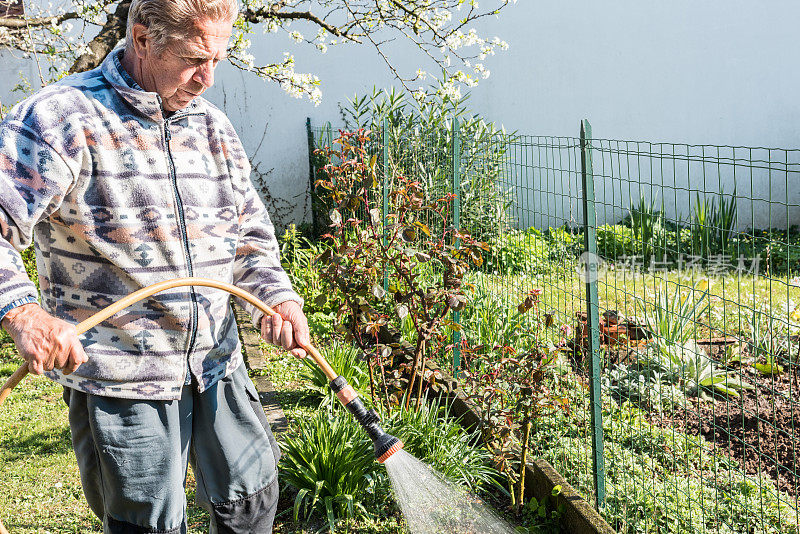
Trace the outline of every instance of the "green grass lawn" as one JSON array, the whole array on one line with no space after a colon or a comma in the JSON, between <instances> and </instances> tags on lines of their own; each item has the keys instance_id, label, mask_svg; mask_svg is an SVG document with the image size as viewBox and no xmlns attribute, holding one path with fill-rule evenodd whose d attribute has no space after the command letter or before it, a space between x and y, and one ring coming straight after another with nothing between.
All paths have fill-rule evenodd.
<instances>
[{"instance_id":1,"label":"green grass lawn","mask_svg":"<svg viewBox=\"0 0 800 534\"><path fill-rule=\"evenodd\" d=\"M89 508L83 496L77 464L71 445L68 423L68 410L62 399L62 387L46 378L28 376L12 393L0 410L0 513L7 528L15 534L74 533L102 532L102 525ZM188 517L189 532L195 534L207 532L208 514L201 508L193 505L195 482L190 468L187 481ZM21 362L10 340L3 333L0 339L0 380L5 381Z\"/></svg>"},{"instance_id":2,"label":"green grass lawn","mask_svg":"<svg viewBox=\"0 0 800 534\"><path fill-rule=\"evenodd\" d=\"M787 276L770 278L745 274L741 276L709 277L690 271L649 272L607 271L598 280L599 311L616 310L627 316L633 315L641 317L643 303L647 310L653 304L655 292L666 289L671 295L677 285L684 296L703 279L708 283L709 315L697 318L697 337L721 337L727 335L739 335L745 330L745 316L760 307L769 307L771 314L782 322L789 321L789 314L800 307L800 285ZM542 288L543 309L557 311L559 322L573 324L575 312L585 310L585 285L571 263L565 263L553 273L533 276L477 273L470 275L469 281L476 286L485 288L508 302L508 307L516 307L531 288ZM695 297L700 297L701 291L695 291Z\"/></svg>"}]
</instances>

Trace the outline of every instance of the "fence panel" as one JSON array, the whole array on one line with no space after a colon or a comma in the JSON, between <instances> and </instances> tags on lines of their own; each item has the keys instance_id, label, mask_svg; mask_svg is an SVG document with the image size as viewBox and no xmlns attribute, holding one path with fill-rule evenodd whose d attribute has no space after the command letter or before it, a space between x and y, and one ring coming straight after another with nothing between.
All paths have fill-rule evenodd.
<instances>
[{"instance_id":1,"label":"fence panel","mask_svg":"<svg viewBox=\"0 0 800 534\"><path fill-rule=\"evenodd\" d=\"M460 227L491 245L481 269L467 276L475 291L470 305L461 314L460 346L508 347L520 353L533 346L528 322L516 307L533 290L541 290L539 309L547 322L546 340L559 355L547 388L568 401L566 407L534 421L534 454L547 459L589 501L596 502L611 525L621 532L798 532L798 441L800 368L800 150L645 142L571 137L496 135L486 139L452 130L443 130L397 139L388 132L377 139L375 150L384 154L384 181L401 172L417 176L430 196L458 192ZM317 148L332 141L331 128L311 129L309 138ZM586 265L598 265L596 280L586 285ZM466 352L451 370L473 366Z\"/></svg>"}]
</instances>

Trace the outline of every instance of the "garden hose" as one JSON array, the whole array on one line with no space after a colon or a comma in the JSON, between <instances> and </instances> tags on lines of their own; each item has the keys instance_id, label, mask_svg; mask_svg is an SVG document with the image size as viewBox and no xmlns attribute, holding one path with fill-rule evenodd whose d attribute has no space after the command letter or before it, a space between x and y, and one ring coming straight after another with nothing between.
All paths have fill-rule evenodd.
<instances>
[{"instance_id":1,"label":"garden hose","mask_svg":"<svg viewBox=\"0 0 800 534\"><path fill-rule=\"evenodd\" d=\"M403 443L397 438L385 432L378 424L380 420L374 409L367 410L352 387L347 382L345 378L338 375L315 347L309 344L301 347L308 353L330 381L330 386L339 400L363 427L373 442L376 459L382 463L392 455L403 447ZM185 286L204 286L223 290L248 302L267 315L272 316L277 313L253 295L230 284L203 278L188 277L163 281L140 289L103 309L75 326L78 334L81 334L129 306L143 299L165 290ZM26 362L20 366L5 383L0 391L0 407L12 390L28 373L28 367ZM3 524L0 519L0 534L9 534Z\"/></svg>"}]
</instances>

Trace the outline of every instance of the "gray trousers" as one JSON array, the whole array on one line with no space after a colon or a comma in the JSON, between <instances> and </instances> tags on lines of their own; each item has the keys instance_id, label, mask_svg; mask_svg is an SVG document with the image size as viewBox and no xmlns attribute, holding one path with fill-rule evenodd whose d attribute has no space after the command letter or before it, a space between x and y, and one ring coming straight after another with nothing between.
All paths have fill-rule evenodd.
<instances>
[{"instance_id":1,"label":"gray trousers","mask_svg":"<svg viewBox=\"0 0 800 534\"><path fill-rule=\"evenodd\" d=\"M253 385L243 364L236 371L201 394L191 385L185 386L180 400L168 401L131 400L97 396L65 388L64 399L68 406L73 446L78 462L84 493L93 512L103 521L105 534L167 533L186 533L186 500L184 487L188 462L192 465L197 482L196 501L211 513L210 533L271 533L278 498L277 463L280 453Z\"/></svg>"}]
</instances>

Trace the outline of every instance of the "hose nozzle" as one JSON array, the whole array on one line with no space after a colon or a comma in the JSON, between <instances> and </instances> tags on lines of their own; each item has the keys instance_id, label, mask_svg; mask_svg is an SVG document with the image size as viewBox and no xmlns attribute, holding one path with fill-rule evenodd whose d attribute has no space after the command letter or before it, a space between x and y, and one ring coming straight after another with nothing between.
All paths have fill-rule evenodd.
<instances>
[{"instance_id":1,"label":"hose nozzle","mask_svg":"<svg viewBox=\"0 0 800 534\"><path fill-rule=\"evenodd\" d=\"M331 389L336 393L338 399L350 412L366 431L373 443L377 461L383 463L396 452L403 448L404 444L396 437L385 432L379 424L380 419L376 412L371 409L367 410L355 391L342 376L337 376L330 384Z\"/></svg>"}]
</instances>

